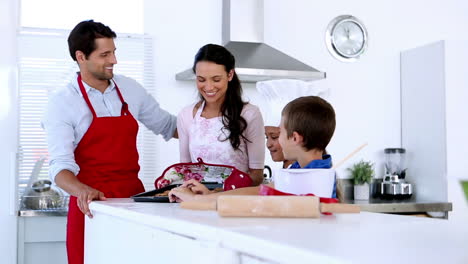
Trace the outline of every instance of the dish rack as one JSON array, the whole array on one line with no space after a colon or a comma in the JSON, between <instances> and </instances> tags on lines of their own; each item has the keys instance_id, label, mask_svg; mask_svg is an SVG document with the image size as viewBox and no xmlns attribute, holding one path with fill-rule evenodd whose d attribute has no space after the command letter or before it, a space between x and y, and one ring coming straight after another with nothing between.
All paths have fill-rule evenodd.
<instances>
[{"instance_id":1,"label":"dish rack","mask_svg":"<svg viewBox=\"0 0 468 264\"><path fill-rule=\"evenodd\" d=\"M53 196L43 195L41 196L22 196L20 203L20 210L46 211L51 211L49 212L58 211L64 211L68 210L68 207L70 196Z\"/></svg>"}]
</instances>

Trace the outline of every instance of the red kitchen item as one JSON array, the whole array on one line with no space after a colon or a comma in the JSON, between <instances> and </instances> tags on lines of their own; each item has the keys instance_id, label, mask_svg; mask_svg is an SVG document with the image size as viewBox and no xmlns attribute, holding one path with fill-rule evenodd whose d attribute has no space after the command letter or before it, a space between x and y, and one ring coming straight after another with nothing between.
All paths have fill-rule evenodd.
<instances>
[{"instance_id":1,"label":"red kitchen item","mask_svg":"<svg viewBox=\"0 0 468 264\"><path fill-rule=\"evenodd\" d=\"M214 182L223 183L223 187L224 191L245 187L248 187L252 185L252 180L249 174L243 172L232 166L226 165L205 163L201 158L198 158L198 163L180 163L174 164L165 169L160 177L155 180L155 188L159 189L171 184L183 183L185 181L192 179L202 182Z\"/></svg>"},{"instance_id":2,"label":"red kitchen item","mask_svg":"<svg viewBox=\"0 0 468 264\"><path fill-rule=\"evenodd\" d=\"M97 117L83 85L81 79L81 75L78 75L78 82L82 94L93 116L92 123L74 151L76 162L80 166L80 171L77 177L79 181L104 193L104 196L108 198L126 198L144 191L144 187L138 177L138 172L140 168L138 164L138 154L136 146L136 138L138 130L138 124L131 114L116 84L115 88L122 103L121 116L103 117ZM67 237L66 241L68 260L68 264L83 264L84 260L84 215L77 205L77 197L71 196L70 198L67 225Z\"/></svg>"},{"instance_id":3,"label":"red kitchen item","mask_svg":"<svg viewBox=\"0 0 468 264\"><path fill-rule=\"evenodd\" d=\"M261 184L263 185L260 185L259 195L268 196L272 195L281 196L291 196L296 194L294 194L282 192L266 185ZM339 203L339 200L335 198L331 198L319 197L320 204L321 203ZM316 196L313 194L304 194L302 195L295 195L298 196ZM321 212L326 215L331 215L331 213L327 212Z\"/></svg>"}]
</instances>

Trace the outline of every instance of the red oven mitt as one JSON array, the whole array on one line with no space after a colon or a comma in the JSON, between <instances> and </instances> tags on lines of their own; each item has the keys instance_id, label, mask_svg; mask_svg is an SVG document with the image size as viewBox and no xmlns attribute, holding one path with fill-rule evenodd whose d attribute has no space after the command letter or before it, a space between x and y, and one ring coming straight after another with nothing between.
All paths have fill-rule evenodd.
<instances>
[{"instance_id":1,"label":"red oven mitt","mask_svg":"<svg viewBox=\"0 0 468 264\"><path fill-rule=\"evenodd\" d=\"M223 183L223 187L224 191L245 187L248 187L252 185L252 180L249 174L243 172L232 166L226 165L205 163L201 158L198 158L198 163L180 163L174 164L165 169L160 177L155 180L155 188L158 189L171 184L182 183L187 180L194 179L201 182L211 182L209 178L217 177L222 179L220 183Z\"/></svg>"}]
</instances>

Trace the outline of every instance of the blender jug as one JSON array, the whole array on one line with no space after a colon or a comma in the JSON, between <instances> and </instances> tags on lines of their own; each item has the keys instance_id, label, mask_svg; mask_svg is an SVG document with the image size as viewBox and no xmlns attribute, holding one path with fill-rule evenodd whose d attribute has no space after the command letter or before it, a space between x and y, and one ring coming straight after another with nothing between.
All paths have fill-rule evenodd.
<instances>
[{"instance_id":1,"label":"blender jug","mask_svg":"<svg viewBox=\"0 0 468 264\"><path fill-rule=\"evenodd\" d=\"M385 177L386 177L390 176L391 178L397 176L399 180L400 179L404 179L406 175L406 163L405 156L406 150L403 148L386 148L385 150L384 148L385 158Z\"/></svg>"},{"instance_id":2,"label":"blender jug","mask_svg":"<svg viewBox=\"0 0 468 264\"><path fill-rule=\"evenodd\" d=\"M383 182L382 182L380 191L383 198L396 199L407 199L411 197L413 192L413 185L405 181L406 171L406 150L403 148L384 148L385 158L385 174Z\"/></svg>"}]
</instances>

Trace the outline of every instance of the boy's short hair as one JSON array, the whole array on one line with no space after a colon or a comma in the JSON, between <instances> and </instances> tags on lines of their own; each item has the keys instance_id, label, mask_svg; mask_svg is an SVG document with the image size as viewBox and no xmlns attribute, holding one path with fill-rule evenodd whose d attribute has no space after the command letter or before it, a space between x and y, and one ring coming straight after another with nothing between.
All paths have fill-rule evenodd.
<instances>
[{"instance_id":1,"label":"boy's short hair","mask_svg":"<svg viewBox=\"0 0 468 264\"><path fill-rule=\"evenodd\" d=\"M332 137L336 126L335 115L333 107L325 100L317 96L307 96L303 97L300 97L288 103L283 109L282 114L285 129L286 129L288 139L292 136L293 132L296 132L302 136L303 136L303 147L308 151L314 149L316 149L324 151Z\"/></svg>"}]
</instances>

